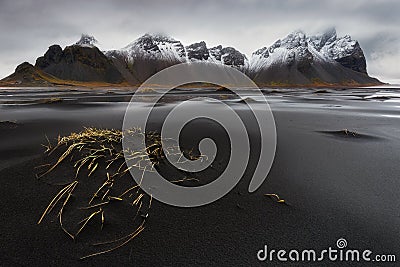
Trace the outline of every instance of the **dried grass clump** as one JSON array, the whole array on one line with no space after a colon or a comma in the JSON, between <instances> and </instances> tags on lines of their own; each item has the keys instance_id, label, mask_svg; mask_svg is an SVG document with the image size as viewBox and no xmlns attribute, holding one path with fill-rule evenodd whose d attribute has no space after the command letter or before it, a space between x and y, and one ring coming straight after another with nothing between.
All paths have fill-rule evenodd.
<instances>
[{"instance_id":1,"label":"dried grass clump","mask_svg":"<svg viewBox=\"0 0 400 267\"><path fill-rule=\"evenodd\" d=\"M162 145L169 144L167 139L162 140L157 133L143 133L141 129L137 128L125 131L109 129L85 128L82 132L74 133L64 137L59 137L54 147L47 138L46 152L49 156L59 152L55 163L41 166L47 169L37 176L41 178L47 176L62 164L72 164L75 173L72 181L67 183L50 202L44 211L38 222L39 225L58 205L59 208L57 214L61 228L66 234L74 240L86 229L88 223L96 219L100 222L100 226L102 230L106 219L106 209L112 202L124 202L132 207L135 215L132 221L139 225L127 235L113 240L94 244L113 246L107 249L82 257L82 259L110 252L127 244L144 229L153 198L144 193L131 177L129 187L122 182L121 177L125 177L130 168L136 168L141 171L142 179L147 171L154 171L156 166L164 156ZM99 184L99 179L103 180L99 187L89 194L85 190L86 205L78 209L86 212L86 216L78 224L75 229L68 229L64 226L63 217L65 208L70 202L71 197L82 182L87 182L89 177ZM135 150L133 145L125 154L130 167L126 165L122 143L123 134L128 134L133 142L146 139L148 145L143 149ZM164 152L175 156L178 162L183 155L178 146L167 146ZM194 156L191 158L199 158Z\"/></svg>"}]
</instances>

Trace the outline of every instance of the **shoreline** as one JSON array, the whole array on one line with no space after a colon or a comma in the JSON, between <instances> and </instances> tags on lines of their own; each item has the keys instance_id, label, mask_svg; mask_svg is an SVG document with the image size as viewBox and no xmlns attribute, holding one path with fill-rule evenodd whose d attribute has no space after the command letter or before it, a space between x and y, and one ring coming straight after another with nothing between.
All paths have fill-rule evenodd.
<instances>
[{"instance_id":1,"label":"shoreline","mask_svg":"<svg viewBox=\"0 0 400 267\"><path fill-rule=\"evenodd\" d=\"M396 86L395 84L385 83L372 83L370 84L340 84L320 85L316 84L302 85L267 85L269 84L256 85L260 88L279 89L303 89L307 88L312 89L339 89L366 88L380 86ZM53 86L43 85L39 86L35 85L21 85L1 84L0 82L0 88L52 88L85 89L136 89L140 87L140 85L133 85L107 84L71 85L67 84L59 85L51 85ZM185 89L200 88L220 90L224 90L226 89L219 86L211 87L213 86L191 85L186 86L184 84L177 89ZM155 87L163 88L162 84Z\"/></svg>"}]
</instances>

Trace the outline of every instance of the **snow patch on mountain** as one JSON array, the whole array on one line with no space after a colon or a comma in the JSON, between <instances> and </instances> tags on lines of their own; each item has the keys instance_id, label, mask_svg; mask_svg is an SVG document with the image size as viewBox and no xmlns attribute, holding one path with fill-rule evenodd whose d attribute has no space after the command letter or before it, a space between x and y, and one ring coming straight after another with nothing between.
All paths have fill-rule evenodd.
<instances>
[{"instance_id":1,"label":"snow patch on mountain","mask_svg":"<svg viewBox=\"0 0 400 267\"><path fill-rule=\"evenodd\" d=\"M183 62L185 59L185 51L184 47L181 42L174 39L170 37L160 34L145 34L119 51L120 53L125 55L129 60L133 60L138 57L156 59L160 59L174 62L175 61L179 61Z\"/></svg>"},{"instance_id":2,"label":"snow patch on mountain","mask_svg":"<svg viewBox=\"0 0 400 267\"><path fill-rule=\"evenodd\" d=\"M337 36L336 29L332 28L321 34L314 36L310 36L308 39L309 43L318 51L327 58L336 59L342 58L351 55L357 47L358 43L357 41L352 39L349 35L339 38Z\"/></svg>"},{"instance_id":3,"label":"snow patch on mountain","mask_svg":"<svg viewBox=\"0 0 400 267\"><path fill-rule=\"evenodd\" d=\"M254 71L257 71L275 64L292 66L295 62L301 65L306 65L311 63L314 57L313 53L309 49L309 47L305 33L301 31L296 31L281 40L277 40L272 46L268 47L264 47L254 52L250 60L249 64L249 68Z\"/></svg>"}]
</instances>

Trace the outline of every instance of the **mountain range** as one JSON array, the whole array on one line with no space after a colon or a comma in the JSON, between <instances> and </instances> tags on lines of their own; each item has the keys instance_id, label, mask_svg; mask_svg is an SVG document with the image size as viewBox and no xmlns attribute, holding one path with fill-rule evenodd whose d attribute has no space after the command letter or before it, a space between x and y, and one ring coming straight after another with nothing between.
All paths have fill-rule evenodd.
<instances>
[{"instance_id":1,"label":"mountain range","mask_svg":"<svg viewBox=\"0 0 400 267\"><path fill-rule=\"evenodd\" d=\"M152 75L165 68L179 63L200 61L227 65L236 68L246 74L260 86L286 87L303 86L327 87L332 86L364 86L381 84L380 80L368 76L365 55L359 43L348 35L342 37L338 37L335 29L330 29L321 34L308 36L302 31L293 32L269 46L263 47L255 51L249 57L232 47L225 47L221 45L210 47L203 41L185 46L179 41L169 36L161 34L145 34L126 46L118 50L101 51L97 46L97 40L92 36L84 34L78 42L63 49L58 45L51 45L43 56L38 57L34 65L25 62L18 66L14 73L0 81L0 85L15 86L55 86L59 85L96 86L137 86L143 82Z\"/></svg>"}]
</instances>

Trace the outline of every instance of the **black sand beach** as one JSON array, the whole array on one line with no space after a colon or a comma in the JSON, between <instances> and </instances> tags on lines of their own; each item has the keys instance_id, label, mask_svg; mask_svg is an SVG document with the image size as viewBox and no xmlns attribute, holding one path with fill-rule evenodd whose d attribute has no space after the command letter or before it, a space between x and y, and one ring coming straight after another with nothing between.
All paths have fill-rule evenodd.
<instances>
[{"instance_id":1,"label":"black sand beach","mask_svg":"<svg viewBox=\"0 0 400 267\"><path fill-rule=\"evenodd\" d=\"M275 117L278 139L276 156L272 169L263 185L251 195L247 190L250 179L251 166L245 176L229 194L214 203L196 208L176 208L154 200L143 231L126 245L112 252L83 260L78 258L97 251L91 244L98 241L99 233L112 239L115 233L122 234L132 223L124 208L116 204L107 225L99 232L100 224L93 223L75 242L61 230L55 213L50 214L41 224L37 222L47 205L62 187L46 183L36 177L36 167L49 161L41 144L46 144L46 136L54 142L58 135L64 136L88 127L121 129L124 113L130 98L130 92L120 90L22 89L0 88L0 205L1 209L0 262L1 266L171 266L247 266L280 265L279 260L259 262L256 253L266 245L272 249L314 249L318 251L336 246L338 238L346 238L349 249L370 250L374 254L399 254L400 201L398 197L400 167L399 162L400 140L400 92L395 88L382 88L356 89L297 89L264 90ZM219 92L196 93L200 96L212 94L226 101L246 117L246 111L242 109L243 103ZM56 179L74 174L67 162L48 176ZM181 92L171 97L165 107L173 106L174 101L196 94ZM323 266L344 266L352 263L324 260ZM287 204L278 203L264 194L277 193ZM204 125L207 131L199 134L212 134L219 129ZM395 266L395 263L383 263L379 266Z\"/></svg>"}]
</instances>

